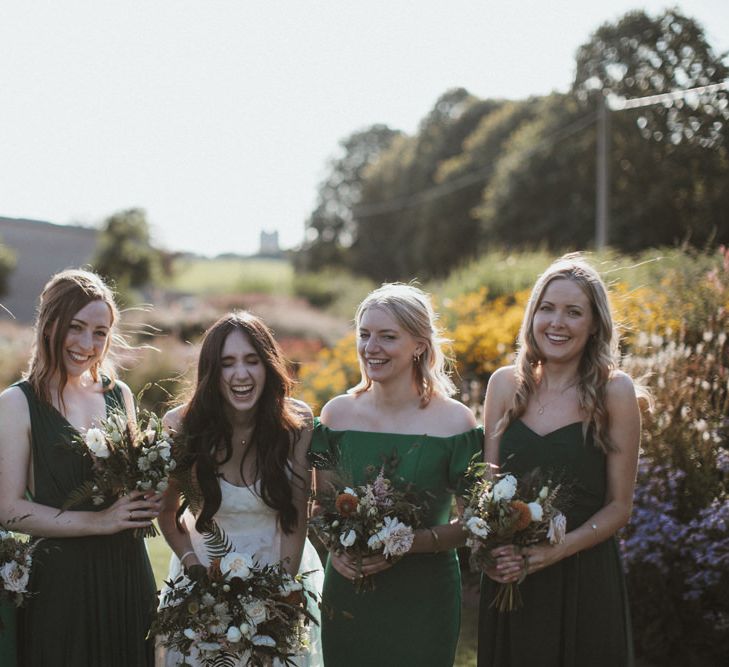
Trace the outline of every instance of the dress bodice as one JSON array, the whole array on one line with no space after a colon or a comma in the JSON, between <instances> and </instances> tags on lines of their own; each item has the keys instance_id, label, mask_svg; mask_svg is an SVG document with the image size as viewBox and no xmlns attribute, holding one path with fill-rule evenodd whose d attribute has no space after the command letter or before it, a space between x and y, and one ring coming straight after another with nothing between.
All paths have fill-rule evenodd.
<instances>
[{"instance_id":1,"label":"dress bodice","mask_svg":"<svg viewBox=\"0 0 729 667\"><path fill-rule=\"evenodd\" d=\"M260 484L255 483L252 487L234 485L221 478L219 482L221 490L221 504L213 519L224 532L237 551L251 554L260 564L268 564L278 561L281 538L277 512L266 504L257 492ZM190 534L194 548L200 559L206 565L210 564L203 537L195 528L196 517L187 510L183 515L183 520Z\"/></svg>"},{"instance_id":2,"label":"dress bodice","mask_svg":"<svg viewBox=\"0 0 729 667\"><path fill-rule=\"evenodd\" d=\"M519 476L538 468L555 482L563 483L565 501L563 510L568 520L568 530L574 529L595 513L603 506L606 492L606 457L603 451L595 445L590 430L585 433L582 422L571 423L543 435L536 433L521 420L516 420L506 428L502 436L499 451L501 470Z\"/></svg>"},{"instance_id":3,"label":"dress bodice","mask_svg":"<svg viewBox=\"0 0 729 667\"><path fill-rule=\"evenodd\" d=\"M353 430L337 431L317 422L310 450L310 458L315 467L336 470L347 477L346 482L357 485L373 480L382 465L388 465L394 472L390 475L395 483L411 484L422 496L426 507L424 520L427 526L446 523L449 518L453 494L463 490L464 474L472 458L481 454L483 443L483 429L478 427L457 435L446 437L428 435L396 434Z\"/></svg>"}]
</instances>

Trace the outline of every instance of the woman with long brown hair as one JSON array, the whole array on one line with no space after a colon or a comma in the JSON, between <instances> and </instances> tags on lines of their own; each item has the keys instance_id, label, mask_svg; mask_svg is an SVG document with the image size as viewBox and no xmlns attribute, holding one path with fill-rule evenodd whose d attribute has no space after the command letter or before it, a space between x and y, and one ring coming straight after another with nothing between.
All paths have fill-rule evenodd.
<instances>
[{"instance_id":1,"label":"woman with long brown hair","mask_svg":"<svg viewBox=\"0 0 729 667\"><path fill-rule=\"evenodd\" d=\"M45 538L35 551L30 583L31 593L21 625L20 662L23 666L124 667L153 664L152 644L145 640L154 604L155 586L144 542L131 529L148 526L159 511L159 499L136 492L97 507L91 503L61 513L60 509L71 493L92 476L91 462L70 450L69 441L93 426L113 410L126 410L129 419L134 419L133 398L128 387L116 379L108 354L114 345L119 314L111 291L95 273L72 269L53 276L41 293L31 360L25 379L0 394L0 523L32 536Z\"/></svg>"},{"instance_id":2,"label":"woman with long brown hair","mask_svg":"<svg viewBox=\"0 0 729 667\"><path fill-rule=\"evenodd\" d=\"M190 399L165 415L164 422L184 445L191 458L192 484L196 498L194 512L180 496L180 487L173 483L164 497L159 525L173 552L168 580L176 578L185 569L194 575L195 569L210 563L203 536L216 525L223 531L237 551L249 553L262 565L283 560L287 571L292 574L314 571L307 579L309 586L320 589L321 563L312 545L306 540L307 514L310 480L306 454L311 437L312 417L308 406L289 397L292 384L282 352L266 325L258 318L248 312L233 312L222 317L208 329L203 338L198 363L197 381ZM311 651L297 661L297 665L321 665L317 628L312 628ZM182 657L170 651L166 656L167 665L181 664ZM199 664L194 654L187 664Z\"/></svg>"}]
</instances>

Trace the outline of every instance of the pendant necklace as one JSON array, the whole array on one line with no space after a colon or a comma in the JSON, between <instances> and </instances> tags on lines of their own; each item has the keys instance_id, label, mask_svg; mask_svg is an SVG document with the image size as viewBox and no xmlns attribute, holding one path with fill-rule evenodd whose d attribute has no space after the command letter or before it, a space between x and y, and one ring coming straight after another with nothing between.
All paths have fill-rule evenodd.
<instances>
[{"instance_id":1,"label":"pendant necklace","mask_svg":"<svg viewBox=\"0 0 729 667\"><path fill-rule=\"evenodd\" d=\"M579 382L576 379L575 381L566 386L563 390L561 390L557 396L551 400L547 401L546 403L542 403L539 399L537 391L534 394L535 399L539 406L537 413L540 416L544 414L546 408L551 404L558 400L563 396L566 391L575 386Z\"/></svg>"}]
</instances>

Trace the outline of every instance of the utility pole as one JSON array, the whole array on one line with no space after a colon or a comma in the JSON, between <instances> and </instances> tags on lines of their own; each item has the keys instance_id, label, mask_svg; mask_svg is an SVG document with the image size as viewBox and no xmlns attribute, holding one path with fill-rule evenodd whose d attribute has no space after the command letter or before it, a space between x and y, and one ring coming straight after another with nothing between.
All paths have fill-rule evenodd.
<instances>
[{"instance_id":1,"label":"utility pole","mask_svg":"<svg viewBox=\"0 0 729 667\"><path fill-rule=\"evenodd\" d=\"M596 181L596 201L595 246L598 251L605 249L609 242L609 172L610 122L609 112L640 108L660 104L671 104L677 100L683 100L692 95L697 96L710 94L723 90L729 90L729 80L719 83L683 90L676 90L672 92L631 99L617 98L608 99L605 95L598 95L597 126Z\"/></svg>"},{"instance_id":2,"label":"utility pole","mask_svg":"<svg viewBox=\"0 0 729 667\"><path fill-rule=\"evenodd\" d=\"M598 252L604 250L608 244L609 234L609 163L608 159L610 142L609 135L609 111L605 95L598 95L597 122L597 144L596 167L596 210L595 233L595 247Z\"/></svg>"}]
</instances>

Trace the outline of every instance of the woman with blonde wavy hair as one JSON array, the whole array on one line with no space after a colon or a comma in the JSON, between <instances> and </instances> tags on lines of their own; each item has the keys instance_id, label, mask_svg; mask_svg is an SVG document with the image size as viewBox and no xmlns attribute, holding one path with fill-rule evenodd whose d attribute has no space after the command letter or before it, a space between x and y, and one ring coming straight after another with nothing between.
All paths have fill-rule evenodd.
<instances>
[{"instance_id":1,"label":"woman with blonde wavy hair","mask_svg":"<svg viewBox=\"0 0 729 667\"><path fill-rule=\"evenodd\" d=\"M522 666L567 667L571 666L624 667L632 664L631 630L625 584L615 534L630 518L640 439L640 413L633 380L617 368L618 336L613 323L606 287L596 270L577 255L567 255L553 263L534 284L519 336L516 364L498 369L489 380L484 407L486 461L519 477L537 468L563 482L569 490L565 539L559 544L539 543L520 551L511 545L494 548L495 566L487 571L483 581L479 627L479 667ZM522 608L504 614L491 606L497 584L521 580Z\"/></svg>"},{"instance_id":2,"label":"woman with blonde wavy hair","mask_svg":"<svg viewBox=\"0 0 729 667\"><path fill-rule=\"evenodd\" d=\"M359 572L355 559L331 552L326 569L323 595L322 632L325 664L354 667L420 665L449 667L453 664L460 623L460 575L455 549L466 542L462 529L450 520L450 508L470 459L482 448L483 436L469 408L449 397L456 390L447 372L441 333L428 295L413 285L387 284L369 294L356 311L357 350L363 380L348 392L329 401L323 409L312 440L311 453L315 468L315 483L320 489L330 476L326 469L336 468L354 486L370 481L387 461L389 478L412 485L427 500L424 527L416 530L412 547L402 559L393 564L380 555L363 558L361 576L370 577L374 590L359 594L355 586Z\"/></svg>"}]
</instances>

